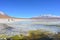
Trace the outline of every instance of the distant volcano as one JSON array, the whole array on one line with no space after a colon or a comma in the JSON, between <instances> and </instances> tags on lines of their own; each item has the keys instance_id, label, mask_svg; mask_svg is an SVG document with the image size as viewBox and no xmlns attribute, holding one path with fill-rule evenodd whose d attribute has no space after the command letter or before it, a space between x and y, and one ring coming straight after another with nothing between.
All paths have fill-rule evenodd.
<instances>
[{"instance_id":1,"label":"distant volcano","mask_svg":"<svg viewBox=\"0 0 60 40\"><path fill-rule=\"evenodd\" d=\"M59 18L60 20L60 16L50 15L42 15L35 17L31 17L35 19L41 19L39 18L46 19L58 19Z\"/></svg>"},{"instance_id":2,"label":"distant volcano","mask_svg":"<svg viewBox=\"0 0 60 40\"><path fill-rule=\"evenodd\" d=\"M0 18L12 18L3 12L1 11L0 11Z\"/></svg>"}]
</instances>

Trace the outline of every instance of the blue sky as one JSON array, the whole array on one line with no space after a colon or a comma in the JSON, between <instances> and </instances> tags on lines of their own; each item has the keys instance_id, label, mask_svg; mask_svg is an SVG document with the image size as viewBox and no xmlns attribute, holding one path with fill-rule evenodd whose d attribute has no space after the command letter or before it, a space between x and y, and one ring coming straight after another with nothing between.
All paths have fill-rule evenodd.
<instances>
[{"instance_id":1,"label":"blue sky","mask_svg":"<svg viewBox=\"0 0 60 40\"><path fill-rule=\"evenodd\" d=\"M60 0L0 0L0 11L2 11L11 16L18 17L27 18L41 15L45 14L49 14L56 15L60 16Z\"/></svg>"}]
</instances>

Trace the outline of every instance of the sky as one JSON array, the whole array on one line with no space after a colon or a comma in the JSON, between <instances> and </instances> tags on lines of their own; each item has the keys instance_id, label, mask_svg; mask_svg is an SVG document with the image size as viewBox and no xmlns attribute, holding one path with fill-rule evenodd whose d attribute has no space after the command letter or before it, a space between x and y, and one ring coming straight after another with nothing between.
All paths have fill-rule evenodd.
<instances>
[{"instance_id":1,"label":"sky","mask_svg":"<svg viewBox=\"0 0 60 40\"><path fill-rule=\"evenodd\" d=\"M0 11L2 11L6 13L8 15L14 17L24 18L28 18L32 17L37 16L48 14L60 16L60 0L0 0Z\"/></svg>"}]
</instances>

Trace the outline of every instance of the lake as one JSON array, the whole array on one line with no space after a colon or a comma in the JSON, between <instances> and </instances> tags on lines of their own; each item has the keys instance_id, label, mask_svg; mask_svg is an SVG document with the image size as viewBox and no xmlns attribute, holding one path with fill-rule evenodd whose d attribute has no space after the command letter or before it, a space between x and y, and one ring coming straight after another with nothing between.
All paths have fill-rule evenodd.
<instances>
[{"instance_id":1,"label":"lake","mask_svg":"<svg viewBox=\"0 0 60 40\"><path fill-rule=\"evenodd\" d=\"M29 21L18 21L20 22L15 22L7 24L9 27L4 27L1 29L0 27L0 34L5 34L11 36L21 34L27 34L28 31L33 30L38 30L43 29L45 31L49 31L55 33L60 32L59 29L60 31L60 27L54 26L48 26L41 24L33 24L33 22Z\"/></svg>"}]
</instances>

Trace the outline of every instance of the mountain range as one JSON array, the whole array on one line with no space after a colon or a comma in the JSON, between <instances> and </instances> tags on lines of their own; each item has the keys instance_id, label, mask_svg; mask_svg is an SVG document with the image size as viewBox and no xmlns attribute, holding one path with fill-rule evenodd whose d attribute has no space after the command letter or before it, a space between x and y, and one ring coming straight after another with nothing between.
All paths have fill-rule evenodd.
<instances>
[{"instance_id":1,"label":"mountain range","mask_svg":"<svg viewBox=\"0 0 60 40\"><path fill-rule=\"evenodd\" d=\"M60 20L60 16L54 16L54 15L41 15L42 16L32 17L32 18L28 18L28 19L35 19L35 20L52 20L53 21L53 20ZM1 11L0 11L0 18L16 18L16 17L12 17L7 15L7 14ZM26 19L26 18L19 18L19 19ZM17 18L18 19L18 18Z\"/></svg>"}]
</instances>

